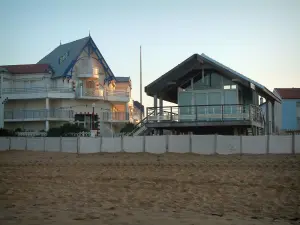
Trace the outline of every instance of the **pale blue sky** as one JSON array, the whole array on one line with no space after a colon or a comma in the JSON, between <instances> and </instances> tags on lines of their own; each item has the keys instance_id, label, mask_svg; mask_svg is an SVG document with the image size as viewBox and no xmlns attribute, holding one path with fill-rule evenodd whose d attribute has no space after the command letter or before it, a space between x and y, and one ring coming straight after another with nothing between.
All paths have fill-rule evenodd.
<instances>
[{"instance_id":1,"label":"pale blue sky","mask_svg":"<svg viewBox=\"0 0 300 225\"><path fill-rule=\"evenodd\" d=\"M300 53L300 0L223 0L159 0L144 1L140 0L101 0L95 1L59 0L0 0L1 13L0 18L0 65L35 63L59 45L60 40L64 43L87 36L90 29L92 37L116 76L130 76L133 84L133 97L139 101L139 44L143 49L143 86L148 84L194 53L203 53L260 83L272 90L276 87L300 87L299 57ZM143 94L144 103L147 107L153 104L152 99Z\"/></svg>"}]
</instances>

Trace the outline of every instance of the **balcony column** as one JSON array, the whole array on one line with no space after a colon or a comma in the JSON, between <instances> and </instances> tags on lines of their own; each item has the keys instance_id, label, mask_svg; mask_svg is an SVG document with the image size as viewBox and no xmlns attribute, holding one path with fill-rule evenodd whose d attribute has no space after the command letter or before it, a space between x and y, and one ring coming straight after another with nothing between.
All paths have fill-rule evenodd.
<instances>
[{"instance_id":1,"label":"balcony column","mask_svg":"<svg viewBox=\"0 0 300 225\"><path fill-rule=\"evenodd\" d=\"M275 103L276 102L272 101L272 128L271 132L274 133L275 131Z\"/></svg>"},{"instance_id":2,"label":"balcony column","mask_svg":"<svg viewBox=\"0 0 300 225\"><path fill-rule=\"evenodd\" d=\"M129 105L127 102L125 105L125 120L130 120L129 109Z\"/></svg>"},{"instance_id":3,"label":"balcony column","mask_svg":"<svg viewBox=\"0 0 300 225\"><path fill-rule=\"evenodd\" d=\"M163 100L161 97L159 100L160 114L161 115L163 115Z\"/></svg>"},{"instance_id":4,"label":"balcony column","mask_svg":"<svg viewBox=\"0 0 300 225\"><path fill-rule=\"evenodd\" d=\"M266 134L269 135L270 134L269 123L269 100L266 100L266 125L265 123Z\"/></svg>"},{"instance_id":5,"label":"balcony column","mask_svg":"<svg viewBox=\"0 0 300 225\"><path fill-rule=\"evenodd\" d=\"M45 117L46 115L45 127L45 131L48 131L49 129L49 122L48 118L49 114L49 98L46 98L45 107L46 111L45 109L46 113Z\"/></svg>"},{"instance_id":6,"label":"balcony column","mask_svg":"<svg viewBox=\"0 0 300 225\"><path fill-rule=\"evenodd\" d=\"M154 114L156 117L157 114L157 110L156 112L157 108L157 95L154 95ZM147 116L148 116L148 115L147 114Z\"/></svg>"}]
</instances>

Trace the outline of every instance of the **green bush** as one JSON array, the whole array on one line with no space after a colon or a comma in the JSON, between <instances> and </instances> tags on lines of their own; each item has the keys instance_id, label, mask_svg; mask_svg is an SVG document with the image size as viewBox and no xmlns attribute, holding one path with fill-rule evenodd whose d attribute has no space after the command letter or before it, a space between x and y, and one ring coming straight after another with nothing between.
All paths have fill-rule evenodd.
<instances>
[{"instance_id":1,"label":"green bush","mask_svg":"<svg viewBox=\"0 0 300 225\"><path fill-rule=\"evenodd\" d=\"M69 133L76 133L83 132L87 132L88 130L79 126L76 124L66 123L60 127L54 128L50 128L47 133L47 136L50 137L56 137L65 136Z\"/></svg>"},{"instance_id":2,"label":"green bush","mask_svg":"<svg viewBox=\"0 0 300 225\"><path fill-rule=\"evenodd\" d=\"M7 129L1 128L0 129L0 136L16 136L16 133L13 131Z\"/></svg>"},{"instance_id":3,"label":"green bush","mask_svg":"<svg viewBox=\"0 0 300 225\"><path fill-rule=\"evenodd\" d=\"M135 126L134 124L129 122L130 123L126 123L124 127L120 130L120 133L128 133L134 130Z\"/></svg>"}]
</instances>

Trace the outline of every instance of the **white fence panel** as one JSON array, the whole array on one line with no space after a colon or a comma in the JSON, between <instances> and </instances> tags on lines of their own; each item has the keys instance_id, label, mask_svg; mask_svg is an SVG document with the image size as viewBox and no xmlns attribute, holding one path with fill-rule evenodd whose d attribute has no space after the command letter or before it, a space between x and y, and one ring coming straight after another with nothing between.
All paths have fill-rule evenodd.
<instances>
[{"instance_id":1,"label":"white fence panel","mask_svg":"<svg viewBox=\"0 0 300 225\"><path fill-rule=\"evenodd\" d=\"M217 148L216 152L219 154L226 154L224 155L231 154L239 154L241 153L240 148L240 137L238 136L217 136Z\"/></svg>"},{"instance_id":2,"label":"white fence panel","mask_svg":"<svg viewBox=\"0 0 300 225\"><path fill-rule=\"evenodd\" d=\"M269 153L274 154L291 154L292 152L292 135L282 136L280 136L270 135L270 142L269 149Z\"/></svg>"},{"instance_id":3,"label":"white fence panel","mask_svg":"<svg viewBox=\"0 0 300 225\"><path fill-rule=\"evenodd\" d=\"M295 135L295 153L298 153L299 155L300 151L300 135Z\"/></svg>"},{"instance_id":4,"label":"white fence panel","mask_svg":"<svg viewBox=\"0 0 300 225\"><path fill-rule=\"evenodd\" d=\"M107 137L103 137L102 140L102 146L101 151L104 152L121 152L121 138L119 137L113 137L115 138Z\"/></svg>"},{"instance_id":5,"label":"white fence panel","mask_svg":"<svg viewBox=\"0 0 300 225\"><path fill-rule=\"evenodd\" d=\"M146 152L159 154L167 152L166 151L166 136L146 136L145 139L145 148Z\"/></svg>"},{"instance_id":6,"label":"white fence panel","mask_svg":"<svg viewBox=\"0 0 300 225\"><path fill-rule=\"evenodd\" d=\"M192 151L193 153L202 154L214 154L214 150L215 146L214 142L215 140L215 136L213 135L192 135Z\"/></svg>"},{"instance_id":7,"label":"white fence panel","mask_svg":"<svg viewBox=\"0 0 300 225\"><path fill-rule=\"evenodd\" d=\"M243 136L242 139L242 153L245 154L266 154L267 152L267 136Z\"/></svg>"},{"instance_id":8,"label":"white fence panel","mask_svg":"<svg viewBox=\"0 0 300 225\"><path fill-rule=\"evenodd\" d=\"M47 137L46 140L45 147L45 151L48 152L59 152L61 151L60 147L61 148L60 138L58 137Z\"/></svg>"},{"instance_id":9,"label":"white fence panel","mask_svg":"<svg viewBox=\"0 0 300 225\"><path fill-rule=\"evenodd\" d=\"M27 150L36 151L44 151L44 137L27 137Z\"/></svg>"},{"instance_id":10,"label":"white fence panel","mask_svg":"<svg viewBox=\"0 0 300 225\"><path fill-rule=\"evenodd\" d=\"M124 136L123 139L123 147L125 152L135 152L135 153L139 152L143 152L143 136Z\"/></svg>"},{"instance_id":11,"label":"white fence panel","mask_svg":"<svg viewBox=\"0 0 300 225\"><path fill-rule=\"evenodd\" d=\"M26 138L24 137L10 137L11 139L11 150L25 150L26 146Z\"/></svg>"},{"instance_id":12,"label":"white fence panel","mask_svg":"<svg viewBox=\"0 0 300 225\"><path fill-rule=\"evenodd\" d=\"M168 141L169 139L168 146L168 150L169 152L180 153L185 153L189 152L189 135L170 135Z\"/></svg>"},{"instance_id":13,"label":"white fence panel","mask_svg":"<svg viewBox=\"0 0 300 225\"><path fill-rule=\"evenodd\" d=\"M77 153L77 137L63 137L62 140L62 152Z\"/></svg>"},{"instance_id":14,"label":"white fence panel","mask_svg":"<svg viewBox=\"0 0 300 225\"><path fill-rule=\"evenodd\" d=\"M10 139L7 137L0 137L0 151L4 151L9 150L9 145Z\"/></svg>"},{"instance_id":15,"label":"white fence panel","mask_svg":"<svg viewBox=\"0 0 300 225\"><path fill-rule=\"evenodd\" d=\"M80 153L99 153L100 151L100 144L101 138L84 137L80 137Z\"/></svg>"}]
</instances>

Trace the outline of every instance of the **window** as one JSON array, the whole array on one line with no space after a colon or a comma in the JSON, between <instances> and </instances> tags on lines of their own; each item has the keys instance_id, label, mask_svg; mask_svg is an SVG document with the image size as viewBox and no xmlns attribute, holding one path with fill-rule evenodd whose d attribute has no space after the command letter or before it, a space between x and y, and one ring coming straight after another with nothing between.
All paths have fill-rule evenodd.
<instances>
[{"instance_id":1,"label":"window","mask_svg":"<svg viewBox=\"0 0 300 225\"><path fill-rule=\"evenodd\" d=\"M94 81L87 81L86 86L88 88L95 88L95 84Z\"/></svg>"},{"instance_id":2,"label":"window","mask_svg":"<svg viewBox=\"0 0 300 225\"><path fill-rule=\"evenodd\" d=\"M99 68L95 67L94 69L93 67L93 74L98 75L99 73Z\"/></svg>"},{"instance_id":3,"label":"window","mask_svg":"<svg viewBox=\"0 0 300 225\"><path fill-rule=\"evenodd\" d=\"M234 89L232 90L237 89L237 85L224 85L224 89L228 90L229 89Z\"/></svg>"},{"instance_id":4,"label":"window","mask_svg":"<svg viewBox=\"0 0 300 225\"><path fill-rule=\"evenodd\" d=\"M296 105L296 114L299 119L300 119L300 102L297 102Z\"/></svg>"}]
</instances>

